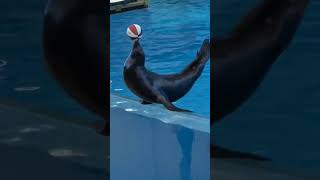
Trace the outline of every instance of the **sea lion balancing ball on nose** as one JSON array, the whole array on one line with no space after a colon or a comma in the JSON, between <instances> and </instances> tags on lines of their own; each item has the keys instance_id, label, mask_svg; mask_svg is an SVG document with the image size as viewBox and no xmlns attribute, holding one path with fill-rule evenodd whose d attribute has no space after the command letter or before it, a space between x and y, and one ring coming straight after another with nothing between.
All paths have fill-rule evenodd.
<instances>
[{"instance_id":1,"label":"sea lion balancing ball on nose","mask_svg":"<svg viewBox=\"0 0 320 180\"><path fill-rule=\"evenodd\" d=\"M127 29L127 35L132 39L138 39L142 37L142 30L140 26L141 25L135 24L130 25Z\"/></svg>"}]
</instances>

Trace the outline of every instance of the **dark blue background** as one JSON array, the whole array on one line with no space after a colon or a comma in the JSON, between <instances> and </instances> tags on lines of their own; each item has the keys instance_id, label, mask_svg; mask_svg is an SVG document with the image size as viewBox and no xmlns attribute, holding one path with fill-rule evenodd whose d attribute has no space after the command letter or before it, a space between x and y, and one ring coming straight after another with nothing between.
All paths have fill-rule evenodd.
<instances>
[{"instance_id":1,"label":"dark blue background","mask_svg":"<svg viewBox=\"0 0 320 180\"><path fill-rule=\"evenodd\" d=\"M66 94L49 73L43 58L42 49L42 25L43 15L47 0L40 0L24 1L12 0L10 1L1 1L0 4L0 104L6 104L25 108L34 111L46 113L56 117L67 119L78 119L83 122L87 122L98 120L98 118L90 113ZM33 91L23 90L19 90L19 88L32 87L41 88ZM5 66L1 67L2 62L8 63Z\"/></svg>"},{"instance_id":2,"label":"dark blue background","mask_svg":"<svg viewBox=\"0 0 320 180\"><path fill-rule=\"evenodd\" d=\"M320 37L320 15L319 11L320 7L320 0L311 0L305 15L304 20L289 48L280 57L266 76L265 80L252 97L242 107L215 126L212 132L215 137L211 139L219 144L229 148L248 152L252 152L272 158L274 162L281 165L302 168L317 173L320 167L320 145L319 141L320 133ZM239 22L240 18L261 0L229 0L227 1L215 1L213 14L215 15L214 28L214 36L221 36L230 31L235 24Z\"/></svg>"}]
</instances>

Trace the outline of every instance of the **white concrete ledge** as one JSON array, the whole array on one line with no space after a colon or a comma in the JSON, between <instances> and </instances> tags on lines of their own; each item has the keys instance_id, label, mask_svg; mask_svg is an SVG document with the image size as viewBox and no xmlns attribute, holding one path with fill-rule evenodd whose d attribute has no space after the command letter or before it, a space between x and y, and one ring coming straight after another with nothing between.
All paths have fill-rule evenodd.
<instances>
[{"instance_id":1,"label":"white concrete ledge","mask_svg":"<svg viewBox=\"0 0 320 180\"><path fill-rule=\"evenodd\" d=\"M152 120L158 120L166 123L178 125L195 130L203 132L210 133L210 118L202 117L193 113L174 112L169 110L165 109L162 105L158 104L143 105L139 102L126 98L117 95L111 94L110 97L110 104L111 108L119 108L132 113L144 116L144 117L148 117Z\"/></svg>"}]
</instances>

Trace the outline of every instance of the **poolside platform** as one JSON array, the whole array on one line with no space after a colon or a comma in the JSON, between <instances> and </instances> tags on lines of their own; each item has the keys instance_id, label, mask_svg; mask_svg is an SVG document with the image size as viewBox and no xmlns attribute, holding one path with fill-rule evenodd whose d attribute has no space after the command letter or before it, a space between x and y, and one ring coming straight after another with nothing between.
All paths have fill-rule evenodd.
<instances>
[{"instance_id":1,"label":"poolside platform","mask_svg":"<svg viewBox=\"0 0 320 180\"><path fill-rule=\"evenodd\" d=\"M110 112L111 127L110 144L110 169L111 173L110 179L119 179L142 180L146 179L159 180L167 179L174 180L188 180L195 179L206 180L210 178L210 163L209 159L210 155L209 149L210 143L210 119L198 116L192 113L185 113L168 111L160 104L142 105L137 101L111 94L110 97L110 103L111 107Z\"/></svg>"},{"instance_id":2,"label":"poolside platform","mask_svg":"<svg viewBox=\"0 0 320 180\"><path fill-rule=\"evenodd\" d=\"M111 120L110 155L110 179L122 179L139 180L144 179L161 180L165 179L176 180L188 180L195 179L206 180L210 179L215 180L249 180L253 179L266 180L318 180L319 176L310 174L299 169L285 168L279 167L272 161L258 161L247 159L210 159L209 149L210 147L210 119L191 113L180 113L168 111L160 105L155 104L151 105L142 105L137 101L116 95L111 94L110 98L111 112L110 110Z\"/></svg>"},{"instance_id":3,"label":"poolside platform","mask_svg":"<svg viewBox=\"0 0 320 180\"><path fill-rule=\"evenodd\" d=\"M117 96L111 94L111 126L115 130L111 132L111 139L106 139L98 134L84 123L74 122L50 116L46 113L40 112L31 112L19 107L0 104L0 151L2 179L20 180L21 178L38 180L43 179L49 180L64 179L92 180L109 179L109 166L108 161L109 141L111 145L111 169L113 178L134 180L149 179L157 180L168 179L178 180L185 179L209 179L210 164L208 151L210 131L208 119L191 114L166 111L161 105L142 105L136 101ZM250 160L222 159L211 159L211 179L228 180L245 180L249 179L270 180L318 180L319 176L291 169L285 169L274 166L273 161L259 162Z\"/></svg>"},{"instance_id":4,"label":"poolside platform","mask_svg":"<svg viewBox=\"0 0 320 180\"><path fill-rule=\"evenodd\" d=\"M148 6L148 0L110 0L110 14L113 14L127 11L137 9L147 8Z\"/></svg>"}]
</instances>

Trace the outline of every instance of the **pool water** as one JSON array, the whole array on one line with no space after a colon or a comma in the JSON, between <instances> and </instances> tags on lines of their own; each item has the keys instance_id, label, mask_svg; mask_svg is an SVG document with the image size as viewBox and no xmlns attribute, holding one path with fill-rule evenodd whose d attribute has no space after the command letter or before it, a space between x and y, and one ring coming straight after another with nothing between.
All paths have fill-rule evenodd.
<instances>
[{"instance_id":1,"label":"pool water","mask_svg":"<svg viewBox=\"0 0 320 180\"><path fill-rule=\"evenodd\" d=\"M209 14L210 0L204 0L190 1L186 0L151 0L148 8L110 15L110 68L111 92L136 99L139 99L130 92L124 83L122 73L123 69L123 65L131 50L131 41L126 34L126 28L133 23L138 24L142 27L143 35L141 42L143 48L146 55L146 65L148 69L158 73L175 73L180 71L189 63L193 60L204 39L209 38L210 32L210 19ZM201 76L188 94L175 104L179 107L192 110L197 114L209 117L210 111L210 66L208 62Z\"/></svg>"},{"instance_id":2,"label":"pool water","mask_svg":"<svg viewBox=\"0 0 320 180\"><path fill-rule=\"evenodd\" d=\"M214 132L211 140L225 147L246 152L253 152L271 158L273 162L281 166L297 168L311 173L319 175L320 161L320 146L319 142L320 118L320 80L319 75L320 59L320 15L318 11L320 8L320 0L311 0L309 5L303 22L290 46L282 55L273 66L267 75L265 80L253 96L242 107L215 126L212 132ZM229 0L227 1L216 1L214 4L214 34L221 36L228 32L240 19L243 15L261 0Z\"/></svg>"}]
</instances>

